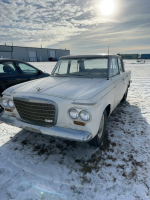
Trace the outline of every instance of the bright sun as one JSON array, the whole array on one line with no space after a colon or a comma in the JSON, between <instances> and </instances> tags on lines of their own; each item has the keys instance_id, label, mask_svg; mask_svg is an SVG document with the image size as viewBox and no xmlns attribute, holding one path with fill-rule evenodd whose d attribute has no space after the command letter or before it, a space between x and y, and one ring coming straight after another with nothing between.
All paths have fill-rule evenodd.
<instances>
[{"instance_id":1,"label":"bright sun","mask_svg":"<svg viewBox=\"0 0 150 200\"><path fill-rule=\"evenodd\" d=\"M115 8L115 5L114 0L102 0L102 2L100 4L100 10L103 15L110 15L114 12Z\"/></svg>"}]
</instances>

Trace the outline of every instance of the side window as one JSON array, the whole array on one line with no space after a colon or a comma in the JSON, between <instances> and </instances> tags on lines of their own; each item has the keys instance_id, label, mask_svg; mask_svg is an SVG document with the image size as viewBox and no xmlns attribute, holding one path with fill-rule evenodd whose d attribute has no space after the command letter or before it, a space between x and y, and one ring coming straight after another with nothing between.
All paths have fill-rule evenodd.
<instances>
[{"instance_id":1,"label":"side window","mask_svg":"<svg viewBox=\"0 0 150 200\"><path fill-rule=\"evenodd\" d=\"M112 58L111 63L110 72L110 76L114 76L119 74L119 71L117 58Z\"/></svg>"},{"instance_id":2,"label":"side window","mask_svg":"<svg viewBox=\"0 0 150 200\"><path fill-rule=\"evenodd\" d=\"M16 64L19 68L22 74L37 74L38 70L29 65L25 64L26 63L17 62Z\"/></svg>"},{"instance_id":3,"label":"side window","mask_svg":"<svg viewBox=\"0 0 150 200\"><path fill-rule=\"evenodd\" d=\"M118 58L118 63L120 72L122 73L123 72L123 68L121 60Z\"/></svg>"},{"instance_id":4,"label":"side window","mask_svg":"<svg viewBox=\"0 0 150 200\"><path fill-rule=\"evenodd\" d=\"M7 61L7 62L0 63L0 75L3 75L1 76L6 75L13 75L18 74L18 73L15 67L12 62Z\"/></svg>"}]
</instances>

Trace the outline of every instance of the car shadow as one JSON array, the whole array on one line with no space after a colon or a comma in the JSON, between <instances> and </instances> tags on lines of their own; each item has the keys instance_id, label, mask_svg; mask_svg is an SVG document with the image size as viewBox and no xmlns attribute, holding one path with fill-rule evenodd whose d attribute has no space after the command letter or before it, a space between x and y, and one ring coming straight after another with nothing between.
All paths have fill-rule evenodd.
<instances>
[{"instance_id":1,"label":"car shadow","mask_svg":"<svg viewBox=\"0 0 150 200\"><path fill-rule=\"evenodd\" d=\"M54 189L57 184L61 185L62 189L62 192L66 194L62 185L65 185L70 188L73 192L78 194L83 185L87 184L87 187L91 187L91 181L88 177L94 173L109 172L112 167L122 173L123 178L129 178L125 173L124 166L129 162L132 166L137 165L142 167L143 166L142 162L138 162L135 158L129 157L134 154L138 154L141 149L136 149L141 140L145 141L147 132L146 131L150 126L145 118L141 115L141 110L138 106L132 105L128 102L124 102L117 107L108 119L106 135L105 139L101 147L97 148L92 147L88 144L65 140L31 132L26 130L21 130L12 137L10 133L12 129L8 125L8 131L3 134L7 133L10 138L7 142L0 147L0 174L2 169L5 169L8 165L16 167L22 171L24 171L24 180L31 182L29 176L25 174L29 174L35 180L49 181L49 184L54 183ZM119 161L123 163L121 166L116 163ZM72 177L78 177L77 181ZM78 192L76 188L78 184ZM117 177L113 178L117 180Z\"/></svg>"}]
</instances>

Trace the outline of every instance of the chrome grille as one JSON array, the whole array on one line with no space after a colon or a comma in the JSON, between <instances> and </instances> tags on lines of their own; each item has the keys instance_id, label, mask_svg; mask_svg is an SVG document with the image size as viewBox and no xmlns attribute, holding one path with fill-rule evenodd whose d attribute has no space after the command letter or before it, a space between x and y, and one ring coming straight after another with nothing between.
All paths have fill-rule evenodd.
<instances>
[{"instance_id":1,"label":"chrome grille","mask_svg":"<svg viewBox=\"0 0 150 200\"><path fill-rule=\"evenodd\" d=\"M31 124L34 124L44 126L51 126L55 125L56 121L56 109L55 105L43 102L41 103L37 102L33 102L16 99L14 99L14 102L17 110L22 120L27 122Z\"/></svg>"}]
</instances>

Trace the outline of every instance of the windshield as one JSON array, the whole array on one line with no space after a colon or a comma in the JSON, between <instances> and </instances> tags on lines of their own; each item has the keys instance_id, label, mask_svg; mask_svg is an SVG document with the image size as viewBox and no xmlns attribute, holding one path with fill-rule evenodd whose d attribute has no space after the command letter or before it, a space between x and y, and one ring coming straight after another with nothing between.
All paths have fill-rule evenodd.
<instances>
[{"instance_id":1,"label":"windshield","mask_svg":"<svg viewBox=\"0 0 150 200\"><path fill-rule=\"evenodd\" d=\"M109 58L101 58L95 59L91 58L93 59L73 59L59 60L54 69L51 75L56 76L81 76L90 77L103 78L107 78L108 59Z\"/></svg>"}]
</instances>

